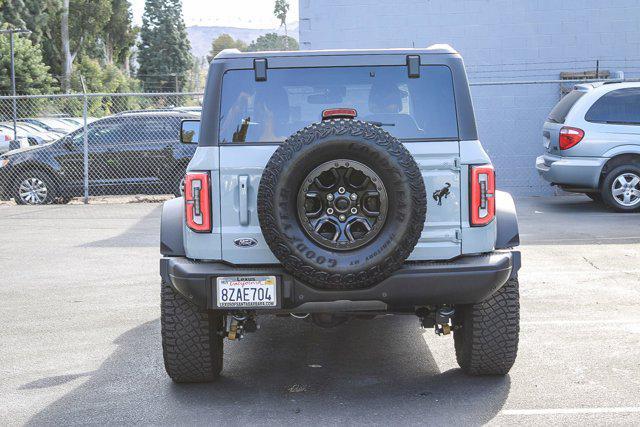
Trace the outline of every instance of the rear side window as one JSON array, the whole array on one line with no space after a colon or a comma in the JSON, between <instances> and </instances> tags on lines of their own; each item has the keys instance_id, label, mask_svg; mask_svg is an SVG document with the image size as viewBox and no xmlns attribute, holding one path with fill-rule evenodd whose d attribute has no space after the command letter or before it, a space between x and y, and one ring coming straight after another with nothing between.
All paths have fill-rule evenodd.
<instances>
[{"instance_id":1,"label":"rear side window","mask_svg":"<svg viewBox=\"0 0 640 427\"><path fill-rule=\"evenodd\" d=\"M132 140L136 142L143 142L178 141L181 118L172 116L162 116L164 117L151 118L145 117L137 119L138 123L132 129Z\"/></svg>"},{"instance_id":2,"label":"rear side window","mask_svg":"<svg viewBox=\"0 0 640 427\"><path fill-rule=\"evenodd\" d=\"M626 88L612 91L604 95L595 102L588 111L584 119L591 122L621 124L640 125L640 88Z\"/></svg>"},{"instance_id":3,"label":"rear side window","mask_svg":"<svg viewBox=\"0 0 640 427\"><path fill-rule=\"evenodd\" d=\"M564 123L567 115L571 109L575 104L586 92L575 90L573 90L559 101L550 113L547 120L554 123Z\"/></svg>"},{"instance_id":4,"label":"rear side window","mask_svg":"<svg viewBox=\"0 0 640 427\"><path fill-rule=\"evenodd\" d=\"M281 69L268 69L268 81L256 82L253 70L233 70L226 73L223 79L220 122L220 143L266 142L280 142L301 128L321 120L322 110L341 107L357 109L358 119L374 123L400 139L457 139L458 131L452 77L449 68L445 66L422 66L419 78L408 78L406 66L371 66L367 67L332 67Z\"/></svg>"}]
</instances>

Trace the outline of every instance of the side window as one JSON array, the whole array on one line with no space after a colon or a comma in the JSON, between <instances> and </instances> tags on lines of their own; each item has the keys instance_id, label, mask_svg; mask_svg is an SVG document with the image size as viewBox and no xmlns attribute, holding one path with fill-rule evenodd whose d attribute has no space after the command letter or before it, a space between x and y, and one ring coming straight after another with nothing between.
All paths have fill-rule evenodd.
<instances>
[{"instance_id":1,"label":"side window","mask_svg":"<svg viewBox=\"0 0 640 427\"><path fill-rule=\"evenodd\" d=\"M628 88L626 89L620 89L612 91L604 95L593 104L586 114L585 119L590 122L620 124L640 125L640 88Z\"/></svg>"},{"instance_id":2,"label":"side window","mask_svg":"<svg viewBox=\"0 0 640 427\"><path fill-rule=\"evenodd\" d=\"M137 123L134 138L135 141L141 143L152 143L156 142L179 141L180 124L180 118L168 116L168 117L148 118L141 120Z\"/></svg>"},{"instance_id":3,"label":"side window","mask_svg":"<svg viewBox=\"0 0 640 427\"><path fill-rule=\"evenodd\" d=\"M87 138L90 147L93 146L112 145L121 142L121 127L117 122L110 120L103 120L97 123L89 125ZM84 134L82 130L79 130L70 135L75 145L82 145L84 140Z\"/></svg>"}]
</instances>

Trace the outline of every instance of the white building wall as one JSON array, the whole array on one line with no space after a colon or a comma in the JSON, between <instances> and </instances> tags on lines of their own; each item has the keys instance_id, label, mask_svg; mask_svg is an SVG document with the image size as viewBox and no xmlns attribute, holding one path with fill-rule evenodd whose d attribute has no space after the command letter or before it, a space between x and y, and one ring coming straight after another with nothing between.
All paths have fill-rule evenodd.
<instances>
[{"instance_id":1,"label":"white building wall","mask_svg":"<svg viewBox=\"0 0 640 427\"><path fill-rule=\"evenodd\" d=\"M595 70L597 59L601 70L622 71L629 77L640 77L640 0L614 0L606 1L584 0L527 0L517 1L493 0L300 0L300 35L301 49L370 48L425 46L435 43L449 43L463 55L471 83L506 81L558 79L561 71ZM542 150L541 126L547 114L561 95L558 84L516 85L472 86L480 137L495 162L498 172L499 185L518 194L547 194L553 191L535 174L534 159Z\"/></svg>"}]
</instances>

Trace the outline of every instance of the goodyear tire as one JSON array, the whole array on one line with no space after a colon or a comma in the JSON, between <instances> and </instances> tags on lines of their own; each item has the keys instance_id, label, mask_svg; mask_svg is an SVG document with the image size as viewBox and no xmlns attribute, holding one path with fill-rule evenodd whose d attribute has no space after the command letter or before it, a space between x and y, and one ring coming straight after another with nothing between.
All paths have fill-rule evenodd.
<instances>
[{"instance_id":1,"label":"goodyear tire","mask_svg":"<svg viewBox=\"0 0 640 427\"><path fill-rule=\"evenodd\" d=\"M505 285L485 301L476 304L456 307L456 313L454 335L455 350L458 363L465 373L472 375L504 375L508 373L515 361L517 353L519 338L519 285L516 277L507 281Z\"/></svg>"},{"instance_id":2,"label":"goodyear tire","mask_svg":"<svg viewBox=\"0 0 640 427\"><path fill-rule=\"evenodd\" d=\"M210 382L218 378L223 365L223 338L218 332L222 327L222 316L207 312L203 312L168 285L162 281L161 300L161 330L163 354L165 369L174 382L182 383Z\"/></svg>"},{"instance_id":3,"label":"goodyear tire","mask_svg":"<svg viewBox=\"0 0 640 427\"><path fill-rule=\"evenodd\" d=\"M368 287L383 280L402 265L417 243L424 225L426 213L426 199L424 183L416 162L403 144L379 127L359 121L339 119L314 124L294 134L279 147L268 162L261 180L258 195L258 213L260 225L267 244L285 268L298 279L315 287L327 289L352 289Z\"/></svg>"}]
</instances>

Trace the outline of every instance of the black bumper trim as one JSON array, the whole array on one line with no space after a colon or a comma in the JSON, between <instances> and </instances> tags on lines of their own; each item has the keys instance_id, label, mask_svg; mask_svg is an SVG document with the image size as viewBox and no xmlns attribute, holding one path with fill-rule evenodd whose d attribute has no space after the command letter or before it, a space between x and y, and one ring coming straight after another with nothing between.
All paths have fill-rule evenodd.
<instances>
[{"instance_id":1,"label":"black bumper trim","mask_svg":"<svg viewBox=\"0 0 640 427\"><path fill-rule=\"evenodd\" d=\"M378 307L387 307L387 311L413 311L416 306L439 304L469 304L479 302L489 297L510 278L515 276L520 266L520 251L496 251L488 254L460 257L448 262L408 262L384 281L367 289L349 290L319 290L300 282L279 266L241 266L218 262L200 262L181 257L165 257L160 260L160 270L162 279L187 298L203 309L215 309L214 293L215 279L220 276L255 275L273 275L277 277L281 288L281 311L298 311L297 307L317 307L321 311L343 311L350 307L362 307L356 311L376 306L375 301ZM344 302L367 302L367 304L348 304Z\"/></svg>"}]
</instances>

